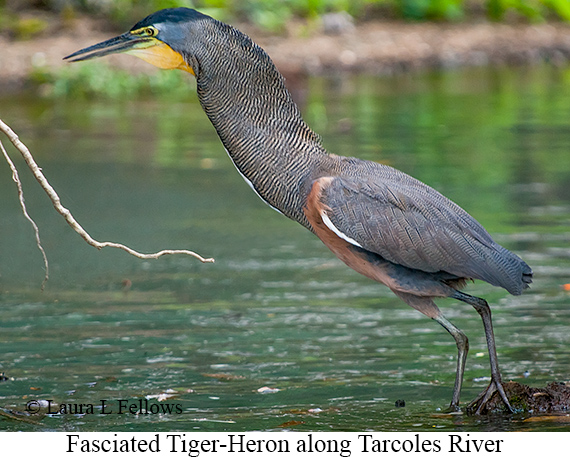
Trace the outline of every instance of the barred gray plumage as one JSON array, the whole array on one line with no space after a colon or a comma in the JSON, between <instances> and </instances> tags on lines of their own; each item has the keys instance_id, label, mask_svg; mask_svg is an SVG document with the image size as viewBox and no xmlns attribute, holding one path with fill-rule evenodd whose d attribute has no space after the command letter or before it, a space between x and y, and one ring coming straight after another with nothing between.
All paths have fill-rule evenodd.
<instances>
[{"instance_id":1,"label":"barred gray plumage","mask_svg":"<svg viewBox=\"0 0 570 457\"><path fill-rule=\"evenodd\" d=\"M355 158L336 156L325 152L318 135L309 128L285 86L284 80L268 55L247 36L233 27L187 8L177 8L159 11L140 21L127 33L77 52L67 58L83 60L116 52L144 50L140 57L163 68L181 68L196 75L199 100L237 169L265 202L315 233L333 253L354 270L387 286L406 303L441 324L455 339L458 350L457 372L450 408L459 410L459 399L468 348L468 338L443 316L432 298L451 297L472 305L482 317L491 363L491 384L471 405L478 413L496 390L508 409L512 410L502 385L497 359L490 309L485 300L459 292L469 279L479 279L503 288L517 296L532 282L532 270L523 260L495 242L486 230L464 210L432 188L402 172L388 166ZM153 49L157 49L155 62L152 57Z\"/></svg>"},{"instance_id":2,"label":"barred gray plumage","mask_svg":"<svg viewBox=\"0 0 570 457\"><path fill-rule=\"evenodd\" d=\"M335 226L366 249L393 263L430 273L446 272L459 278L480 279L519 295L530 281L532 271L520 258L498 245L477 221L457 205L430 187L391 167L357 159L328 155L321 144L319 136L307 126L285 86L284 80L267 54L248 37L232 27L209 18L203 18L201 28L205 29L207 40L193 40L190 49L199 66L196 76L199 100L239 171L250 181L261 198L287 216L313 230L303 211L313 181L324 176L337 177L322 201L333 210L329 217Z\"/></svg>"}]
</instances>

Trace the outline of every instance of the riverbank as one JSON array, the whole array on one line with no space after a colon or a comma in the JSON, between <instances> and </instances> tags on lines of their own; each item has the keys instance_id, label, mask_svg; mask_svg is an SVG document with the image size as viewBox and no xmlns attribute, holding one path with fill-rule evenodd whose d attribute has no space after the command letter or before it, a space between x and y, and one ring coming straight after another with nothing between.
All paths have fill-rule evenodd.
<instances>
[{"instance_id":1,"label":"riverbank","mask_svg":"<svg viewBox=\"0 0 570 457\"><path fill-rule=\"evenodd\" d=\"M427 69L490 65L531 64L546 61L565 66L570 59L570 25L561 23L525 24L498 24L481 21L476 23L408 23L392 21L371 21L355 25L342 19L327 33L321 26L310 30L304 23L292 24L284 35L274 36L261 31L248 24L235 24L266 50L286 76L313 75L343 72L362 72L376 74L390 74ZM55 71L66 63L61 58L85 46L108 38L117 33L102 21L83 17L62 25L55 18L44 33L32 40L16 41L0 35L0 89L4 92L22 89L31 72L38 67ZM137 72L150 72L155 70L138 59L110 55L107 59L112 66Z\"/></svg>"}]
</instances>

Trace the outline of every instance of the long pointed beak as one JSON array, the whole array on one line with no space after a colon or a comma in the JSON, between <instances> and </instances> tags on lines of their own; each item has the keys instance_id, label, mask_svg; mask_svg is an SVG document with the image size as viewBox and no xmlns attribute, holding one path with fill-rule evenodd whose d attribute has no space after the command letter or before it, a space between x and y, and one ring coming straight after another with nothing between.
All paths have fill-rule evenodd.
<instances>
[{"instance_id":1,"label":"long pointed beak","mask_svg":"<svg viewBox=\"0 0 570 457\"><path fill-rule=\"evenodd\" d=\"M133 35L129 33L126 33L110 39L75 52L63 58L65 60L69 60L70 62L83 61L111 54L125 52L139 48L145 48L151 46L156 43L156 39L149 37L142 37Z\"/></svg>"}]
</instances>

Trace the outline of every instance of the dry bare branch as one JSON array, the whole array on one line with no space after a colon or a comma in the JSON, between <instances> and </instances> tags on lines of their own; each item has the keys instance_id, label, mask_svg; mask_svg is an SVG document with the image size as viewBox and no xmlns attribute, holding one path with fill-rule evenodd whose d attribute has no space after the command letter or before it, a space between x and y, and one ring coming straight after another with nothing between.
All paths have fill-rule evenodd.
<instances>
[{"instance_id":1,"label":"dry bare branch","mask_svg":"<svg viewBox=\"0 0 570 457\"><path fill-rule=\"evenodd\" d=\"M20 204L24 217L28 220L33 227L37 246L42 255L45 269L45 274L41 288L43 291L45 284L49 278L49 263L44 249L41 243L38 226L28 214L24 199L22 186L19 177L17 169L15 165L9 156L2 142L0 140L0 147L5 158L12 172L12 180L16 183L17 187Z\"/></svg>"},{"instance_id":2,"label":"dry bare branch","mask_svg":"<svg viewBox=\"0 0 570 457\"><path fill-rule=\"evenodd\" d=\"M156 259L162 256L180 254L192 256L204 263L209 263L214 262L214 258L205 258L192 251L186 250L163 250L155 253L147 254L141 253L129 247L119 243L111 242L100 242L92 238L86 230L75 220L70 211L61 204L60 198L56 192L47 180L28 149L20 140L16 133L6 124L0 118L0 130L5 134L20 153L36 179L51 200L57 212L62 215L68 224L90 245L98 249L106 247L111 247L123 250L132 255L138 258L145 259ZM40 242L39 233L37 226L27 213L24 201L22 188L16 168L0 142L4 156L9 164L13 174L13 178L18 187L18 193L22 209L25 216L30 222L34 228L36 236L36 241L43 256L46 270L46 275L43 283L48 279L48 265L47 258Z\"/></svg>"}]
</instances>

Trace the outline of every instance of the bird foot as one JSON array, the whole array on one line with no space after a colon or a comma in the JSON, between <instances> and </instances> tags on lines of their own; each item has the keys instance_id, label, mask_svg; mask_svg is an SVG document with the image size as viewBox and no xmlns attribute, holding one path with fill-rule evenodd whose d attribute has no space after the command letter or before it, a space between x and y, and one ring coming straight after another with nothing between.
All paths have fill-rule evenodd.
<instances>
[{"instance_id":1,"label":"bird foot","mask_svg":"<svg viewBox=\"0 0 570 457\"><path fill-rule=\"evenodd\" d=\"M451 415L458 415L463 414L463 412L459 406L451 404L449 407L443 410L443 413Z\"/></svg>"},{"instance_id":2,"label":"bird foot","mask_svg":"<svg viewBox=\"0 0 570 457\"><path fill-rule=\"evenodd\" d=\"M500 379L492 379L488 387L477 398L467 405L466 410L468 414L472 414L479 415L483 413L489 401L495 393L497 393L505 405L508 412L514 413L514 410L510 404Z\"/></svg>"}]
</instances>

